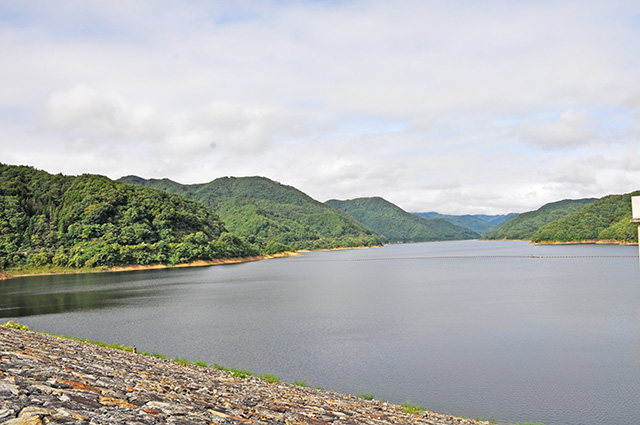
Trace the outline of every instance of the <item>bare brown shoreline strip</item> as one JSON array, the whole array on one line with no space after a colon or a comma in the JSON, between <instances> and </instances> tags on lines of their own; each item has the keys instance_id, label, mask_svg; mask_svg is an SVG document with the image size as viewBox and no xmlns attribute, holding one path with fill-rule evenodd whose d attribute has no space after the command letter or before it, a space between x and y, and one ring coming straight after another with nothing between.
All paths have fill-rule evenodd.
<instances>
[{"instance_id":1,"label":"bare brown shoreline strip","mask_svg":"<svg viewBox=\"0 0 640 425\"><path fill-rule=\"evenodd\" d=\"M165 264L117 266L105 269L89 270L77 270L69 269L62 272L28 273L16 273L9 275L0 271L0 280L10 279L16 277L41 276L63 274L73 274L96 273L117 272L147 270L174 268L199 267L211 266L216 265L233 264L263 260L268 259L296 256L301 255L297 252L285 252L277 254L261 256L243 257L227 258L208 260L200 260L189 263L183 263L171 265Z\"/></svg>"},{"instance_id":2,"label":"bare brown shoreline strip","mask_svg":"<svg viewBox=\"0 0 640 425\"><path fill-rule=\"evenodd\" d=\"M0 421L9 424L78 423L107 424L156 424L160 423L195 424L351 425L356 424L474 425L487 423L428 412L412 415L403 413L399 406L376 400L369 401L346 395L282 383L270 383L258 377L239 378L231 376L229 372L192 365L182 365L172 361L21 330L0 327Z\"/></svg>"},{"instance_id":3,"label":"bare brown shoreline strip","mask_svg":"<svg viewBox=\"0 0 640 425\"><path fill-rule=\"evenodd\" d=\"M19 273L7 274L0 271L0 280L4 280L12 278L34 276L40 276L64 274L76 274L95 273L116 272L175 268L198 267L203 267L217 265L233 264L279 258L299 256L305 252L312 252L308 250L301 250L297 251L287 251L275 254L258 256L226 258L207 260L200 260L190 263L166 264L116 266L104 269L86 270L65 269L64 271L56 272L30 273ZM363 247L332 248L330 249L322 249L316 251L327 251L372 248L374 247Z\"/></svg>"}]
</instances>

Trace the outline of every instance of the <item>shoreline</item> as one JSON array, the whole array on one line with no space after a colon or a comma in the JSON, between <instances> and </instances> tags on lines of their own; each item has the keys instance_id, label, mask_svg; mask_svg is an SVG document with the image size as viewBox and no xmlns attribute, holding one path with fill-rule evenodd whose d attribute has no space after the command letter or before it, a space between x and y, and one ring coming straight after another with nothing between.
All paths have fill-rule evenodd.
<instances>
[{"instance_id":1,"label":"shoreline","mask_svg":"<svg viewBox=\"0 0 640 425\"><path fill-rule=\"evenodd\" d=\"M265 260L300 256L304 253L312 252L331 251L355 249L377 248L385 245L379 245L376 246L341 247L313 250L303 249L295 251L285 251L280 253L247 257L240 257L226 258L207 260L198 260L190 263L166 264L137 265L115 266L106 268L86 269L65 269L58 271L54 271L38 273L31 273L27 272L23 273L8 273L0 271L0 281L24 277L70 274L103 273L137 271L176 268L203 267L219 265L234 264Z\"/></svg>"},{"instance_id":2,"label":"shoreline","mask_svg":"<svg viewBox=\"0 0 640 425\"><path fill-rule=\"evenodd\" d=\"M579 241L544 241L536 242L530 241L530 244L543 245L572 245L591 244L614 245L622 245L629 246L638 245L638 243L631 242L627 242L615 240L583 240Z\"/></svg>"},{"instance_id":3,"label":"shoreline","mask_svg":"<svg viewBox=\"0 0 640 425\"><path fill-rule=\"evenodd\" d=\"M203 267L219 265L234 264L280 258L300 256L304 253L315 252L347 250L354 249L377 248L385 246L385 245L371 246L343 247L320 249L315 250L303 249L295 251L287 251L275 254L246 257L238 257L207 260L198 260L190 263L168 264L135 265L121 266L117 266L84 270L85 269L65 269L58 271L35 273L8 273L5 271L0 271L0 282L14 278L68 274L105 273L178 268ZM638 245L638 243L613 240L593 240L571 241L546 241L534 242L530 240L522 239L508 239L477 239L487 241L527 241L532 245L574 245L589 244L620 245L629 246Z\"/></svg>"},{"instance_id":4,"label":"shoreline","mask_svg":"<svg viewBox=\"0 0 640 425\"><path fill-rule=\"evenodd\" d=\"M199 260L189 263L182 263L170 265L166 264L116 266L101 269L87 270L83 270L69 269L61 271L37 273L15 273L11 274L4 272L0 272L0 281L5 280L22 277L41 276L68 274L105 273L163 269L176 268L202 267L219 265L234 264L264 260L289 257L300 256L302 251L286 251L281 253L270 255L243 257L225 258L209 260Z\"/></svg>"},{"instance_id":5,"label":"shoreline","mask_svg":"<svg viewBox=\"0 0 640 425\"><path fill-rule=\"evenodd\" d=\"M628 246L639 245L635 242L627 242L615 240L592 240L570 241L545 241L535 242L531 240L523 239L510 239L504 238L502 239L479 239L477 240L486 241L527 241L533 245L571 245L592 244L615 245L623 245Z\"/></svg>"}]
</instances>

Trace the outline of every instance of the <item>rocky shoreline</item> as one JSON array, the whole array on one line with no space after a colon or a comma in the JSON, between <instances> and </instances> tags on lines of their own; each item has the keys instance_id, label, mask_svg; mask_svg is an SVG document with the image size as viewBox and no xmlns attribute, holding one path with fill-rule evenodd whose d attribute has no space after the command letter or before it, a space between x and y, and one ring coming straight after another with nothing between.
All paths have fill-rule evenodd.
<instances>
[{"instance_id":1,"label":"rocky shoreline","mask_svg":"<svg viewBox=\"0 0 640 425\"><path fill-rule=\"evenodd\" d=\"M233 377L229 372L162 359L22 330L0 327L0 423L4 425L79 424L278 424L286 425L361 424L475 425L486 423L423 411L418 415L403 413L401 407L376 400L364 400L351 396L282 383L271 383L256 377Z\"/></svg>"}]
</instances>

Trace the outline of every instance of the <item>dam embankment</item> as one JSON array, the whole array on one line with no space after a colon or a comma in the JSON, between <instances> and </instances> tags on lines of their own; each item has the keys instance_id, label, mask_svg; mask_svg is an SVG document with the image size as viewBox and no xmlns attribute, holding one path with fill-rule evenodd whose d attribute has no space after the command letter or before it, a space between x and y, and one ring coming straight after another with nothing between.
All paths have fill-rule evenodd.
<instances>
[{"instance_id":1,"label":"dam embankment","mask_svg":"<svg viewBox=\"0 0 640 425\"><path fill-rule=\"evenodd\" d=\"M376 400L363 400L352 396L283 383L273 383L257 377L233 377L229 372L142 355L29 331L0 327L0 423L8 425L70 424L297 424L319 425L326 424L373 424L474 425L482 422L422 411L419 415L403 413L401 407Z\"/></svg>"}]
</instances>

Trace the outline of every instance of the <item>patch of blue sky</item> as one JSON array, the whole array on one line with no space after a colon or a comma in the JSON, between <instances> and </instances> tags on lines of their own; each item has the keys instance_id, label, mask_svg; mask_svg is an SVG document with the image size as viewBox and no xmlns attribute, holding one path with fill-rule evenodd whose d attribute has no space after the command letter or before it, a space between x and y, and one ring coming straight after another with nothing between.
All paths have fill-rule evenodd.
<instances>
[{"instance_id":1,"label":"patch of blue sky","mask_svg":"<svg viewBox=\"0 0 640 425\"><path fill-rule=\"evenodd\" d=\"M547 123L553 122L559 120L563 114L568 111L565 109L549 109L534 112L530 112L521 114L517 114L502 116L494 120L494 123L499 126L509 128L514 128L524 124L530 124L528 125Z\"/></svg>"},{"instance_id":2,"label":"patch of blue sky","mask_svg":"<svg viewBox=\"0 0 640 425\"><path fill-rule=\"evenodd\" d=\"M263 20L267 15L275 10L283 8L300 6L303 7L307 4L312 5L324 6L329 8L340 7L354 3L354 0L278 0L280 1L263 2L258 8L255 2L235 1L221 4L220 2L200 3L203 7L203 12L200 16L202 20L218 25L229 25Z\"/></svg>"},{"instance_id":3,"label":"patch of blue sky","mask_svg":"<svg viewBox=\"0 0 640 425\"><path fill-rule=\"evenodd\" d=\"M636 120L635 111L630 109L617 106L610 106L606 107L595 108L588 111L590 115L598 119L599 126L604 130L613 132L625 130L634 126Z\"/></svg>"},{"instance_id":4,"label":"patch of blue sky","mask_svg":"<svg viewBox=\"0 0 640 425\"><path fill-rule=\"evenodd\" d=\"M24 108L12 106L10 107L0 107L0 123L2 121L11 123L11 125L17 125L22 127L35 125L35 118L30 110Z\"/></svg>"},{"instance_id":5,"label":"patch of blue sky","mask_svg":"<svg viewBox=\"0 0 640 425\"><path fill-rule=\"evenodd\" d=\"M500 127L509 128L515 128L523 124L532 125L548 123L552 123L560 120L564 114L570 110L576 113L585 113L593 120L593 124L604 130L623 130L632 127L635 121L635 112L630 109L618 106L605 106L595 107L591 106L585 107L579 105L574 108L562 109L554 109L539 111L535 113L507 115L498 118L493 122Z\"/></svg>"},{"instance_id":6,"label":"patch of blue sky","mask_svg":"<svg viewBox=\"0 0 640 425\"><path fill-rule=\"evenodd\" d=\"M264 17L263 9L242 1L229 2L221 5L219 2L202 3L200 13L197 20L202 23L207 23L221 26L256 21Z\"/></svg>"},{"instance_id":7,"label":"patch of blue sky","mask_svg":"<svg viewBox=\"0 0 640 425\"><path fill-rule=\"evenodd\" d=\"M23 26L27 24L32 20L31 15L28 10L24 8L19 6L19 2L0 2L0 23L4 25L17 26Z\"/></svg>"},{"instance_id":8,"label":"patch of blue sky","mask_svg":"<svg viewBox=\"0 0 640 425\"><path fill-rule=\"evenodd\" d=\"M508 128L515 128L530 119L530 115L526 114L517 114L513 115L500 116L492 122L499 127Z\"/></svg>"}]
</instances>

